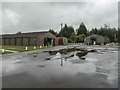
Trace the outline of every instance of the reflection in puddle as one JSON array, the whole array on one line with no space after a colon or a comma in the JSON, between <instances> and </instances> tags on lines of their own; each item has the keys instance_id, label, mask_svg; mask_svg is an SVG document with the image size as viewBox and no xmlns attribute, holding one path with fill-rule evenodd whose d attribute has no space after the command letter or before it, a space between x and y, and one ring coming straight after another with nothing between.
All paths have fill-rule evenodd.
<instances>
[{"instance_id":1,"label":"reflection in puddle","mask_svg":"<svg viewBox=\"0 0 120 90\"><path fill-rule=\"evenodd\" d=\"M12 62L14 63L21 63L23 61L19 60L15 60L15 61Z\"/></svg>"},{"instance_id":2,"label":"reflection in puddle","mask_svg":"<svg viewBox=\"0 0 120 90\"><path fill-rule=\"evenodd\" d=\"M74 74L79 73L86 73L90 74L91 73L95 73L96 71L96 65L94 63L88 62L89 63L76 64L73 65L75 66L69 67L71 69L69 69L71 73L71 70L75 71L74 72Z\"/></svg>"},{"instance_id":3,"label":"reflection in puddle","mask_svg":"<svg viewBox=\"0 0 120 90\"><path fill-rule=\"evenodd\" d=\"M88 52L86 51L82 52L80 52L79 54L79 51L76 55L81 59L84 60L86 59L82 57L86 55L87 55Z\"/></svg>"},{"instance_id":4,"label":"reflection in puddle","mask_svg":"<svg viewBox=\"0 0 120 90\"><path fill-rule=\"evenodd\" d=\"M87 55L88 52L96 52L96 50L89 50L89 51L86 50L82 48L76 48L75 46L74 48L60 49L60 50L54 50L54 51L44 51L44 52L49 52L50 55L55 55L55 57L52 58L61 58L64 57L66 61L66 59L73 57L75 58L76 57L77 59L82 59L82 60L85 60L86 58L84 58L83 56ZM47 57L46 60L50 60L52 57ZM77 57L77 56L79 56ZM61 56L62 56L62 57ZM78 57L79 57L79 58Z\"/></svg>"},{"instance_id":5,"label":"reflection in puddle","mask_svg":"<svg viewBox=\"0 0 120 90\"><path fill-rule=\"evenodd\" d=\"M60 59L61 58L61 54L59 52L52 58L56 59Z\"/></svg>"},{"instance_id":6,"label":"reflection in puddle","mask_svg":"<svg viewBox=\"0 0 120 90\"><path fill-rule=\"evenodd\" d=\"M61 54L67 54L71 52L80 51L82 52L83 50L83 52L87 50L84 49L82 48L66 48L68 49L63 49L51 51L43 51L45 52L49 52L50 55L55 55L59 52Z\"/></svg>"},{"instance_id":7,"label":"reflection in puddle","mask_svg":"<svg viewBox=\"0 0 120 90\"><path fill-rule=\"evenodd\" d=\"M68 58L72 59L71 62L72 64L81 63L85 63L83 61L87 59L84 57L82 56L86 56L89 52L97 52L97 51L93 49L89 50L87 50L83 48L78 48L74 47L72 48L68 48L57 50L48 51L44 51L44 52L48 52L51 56L44 59L47 60L55 60L60 59L61 64L60 62L61 66L63 66L65 60L66 61L70 59ZM92 61L90 58L86 60L89 61ZM96 60L93 59L94 63Z\"/></svg>"},{"instance_id":8,"label":"reflection in puddle","mask_svg":"<svg viewBox=\"0 0 120 90\"><path fill-rule=\"evenodd\" d=\"M97 59L95 58L86 58L86 61L93 62L97 62Z\"/></svg>"},{"instance_id":9,"label":"reflection in puddle","mask_svg":"<svg viewBox=\"0 0 120 90\"><path fill-rule=\"evenodd\" d=\"M36 65L39 67L45 67L45 65Z\"/></svg>"},{"instance_id":10,"label":"reflection in puddle","mask_svg":"<svg viewBox=\"0 0 120 90\"><path fill-rule=\"evenodd\" d=\"M77 56L76 55L75 53L73 59L75 60L80 58Z\"/></svg>"}]
</instances>

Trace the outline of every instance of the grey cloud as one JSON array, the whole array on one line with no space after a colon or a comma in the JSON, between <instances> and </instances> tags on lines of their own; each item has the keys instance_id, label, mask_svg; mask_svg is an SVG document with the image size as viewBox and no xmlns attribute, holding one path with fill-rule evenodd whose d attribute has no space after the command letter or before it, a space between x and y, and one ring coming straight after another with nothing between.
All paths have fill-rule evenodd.
<instances>
[{"instance_id":1,"label":"grey cloud","mask_svg":"<svg viewBox=\"0 0 120 90\"><path fill-rule=\"evenodd\" d=\"M111 27L117 27L117 21L118 17L117 4L116 2L103 5L100 7L99 3L85 2L77 2L73 3L67 2L58 2L54 3L52 2L48 3L38 2L39 3L31 2L25 2L19 3L21 2L14 3L16 2L7 3L9 2L4 2L2 6L4 6L3 7L2 11L4 12L6 10L11 10L11 11L16 13L17 14L22 18L18 19L20 21L16 24L18 25L14 25L7 19L10 17L5 16L3 12L3 33L15 33L19 31L25 32L41 30L47 30L51 28L52 28L56 31L59 31L60 29L60 23L71 25L75 27L75 29L78 28L82 21L83 22L84 22L89 30L92 28L96 27L100 27L106 23L111 25Z\"/></svg>"}]
</instances>

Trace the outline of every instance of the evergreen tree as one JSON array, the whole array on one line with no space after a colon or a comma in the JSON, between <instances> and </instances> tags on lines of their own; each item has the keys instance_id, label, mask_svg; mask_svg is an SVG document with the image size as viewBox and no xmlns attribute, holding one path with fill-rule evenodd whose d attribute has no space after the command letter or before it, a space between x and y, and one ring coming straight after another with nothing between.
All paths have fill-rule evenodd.
<instances>
[{"instance_id":1,"label":"evergreen tree","mask_svg":"<svg viewBox=\"0 0 120 90\"><path fill-rule=\"evenodd\" d=\"M117 39L120 46L120 28L118 28Z\"/></svg>"},{"instance_id":2,"label":"evergreen tree","mask_svg":"<svg viewBox=\"0 0 120 90\"><path fill-rule=\"evenodd\" d=\"M83 34L87 35L87 29L83 22L82 22L80 26L77 30L77 35L79 35Z\"/></svg>"},{"instance_id":3,"label":"evergreen tree","mask_svg":"<svg viewBox=\"0 0 120 90\"><path fill-rule=\"evenodd\" d=\"M70 35L70 41L73 43L77 42L76 41L76 36L74 32Z\"/></svg>"},{"instance_id":4,"label":"evergreen tree","mask_svg":"<svg viewBox=\"0 0 120 90\"><path fill-rule=\"evenodd\" d=\"M49 32L55 35L56 36L57 36L57 32L56 32L52 29L50 29Z\"/></svg>"},{"instance_id":5,"label":"evergreen tree","mask_svg":"<svg viewBox=\"0 0 120 90\"><path fill-rule=\"evenodd\" d=\"M89 33L89 35L95 34L99 33L98 32L97 28L92 29Z\"/></svg>"},{"instance_id":6,"label":"evergreen tree","mask_svg":"<svg viewBox=\"0 0 120 90\"><path fill-rule=\"evenodd\" d=\"M71 26L67 26L67 24L65 24L65 25L61 30L59 34L61 36L68 38L70 38L70 36L73 32L74 34L74 28Z\"/></svg>"}]
</instances>

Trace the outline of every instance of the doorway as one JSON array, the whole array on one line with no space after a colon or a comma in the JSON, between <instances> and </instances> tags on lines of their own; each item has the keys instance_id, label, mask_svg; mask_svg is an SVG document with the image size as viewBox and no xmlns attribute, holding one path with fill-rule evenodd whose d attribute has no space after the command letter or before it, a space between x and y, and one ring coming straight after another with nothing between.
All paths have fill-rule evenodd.
<instances>
[{"instance_id":1,"label":"doorway","mask_svg":"<svg viewBox=\"0 0 120 90\"><path fill-rule=\"evenodd\" d=\"M91 44L94 45L96 44L96 38L91 38Z\"/></svg>"}]
</instances>

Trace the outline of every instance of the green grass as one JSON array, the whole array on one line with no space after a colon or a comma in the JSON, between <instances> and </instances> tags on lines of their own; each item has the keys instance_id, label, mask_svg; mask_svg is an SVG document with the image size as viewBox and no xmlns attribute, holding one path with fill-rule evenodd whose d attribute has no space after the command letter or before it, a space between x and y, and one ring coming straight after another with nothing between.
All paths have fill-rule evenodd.
<instances>
[{"instance_id":1,"label":"green grass","mask_svg":"<svg viewBox=\"0 0 120 90\"><path fill-rule=\"evenodd\" d=\"M90 46L106 46L104 45L87 45Z\"/></svg>"},{"instance_id":2,"label":"green grass","mask_svg":"<svg viewBox=\"0 0 120 90\"><path fill-rule=\"evenodd\" d=\"M83 43L67 43L69 44L65 44L68 45L81 45Z\"/></svg>"},{"instance_id":3,"label":"green grass","mask_svg":"<svg viewBox=\"0 0 120 90\"><path fill-rule=\"evenodd\" d=\"M1 47L0 45L1 49L10 50L14 51L23 52L34 50L47 48L51 48L51 46L39 48L41 47L37 46L36 45L36 49L34 49L34 46L28 46L27 45L28 49L29 50L25 50L25 48L26 46L13 46L2 45ZM13 48L14 48L14 49L13 50Z\"/></svg>"},{"instance_id":4,"label":"green grass","mask_svg":"<svg viewBox=\"0 0 120 90\"><path fill-rule=\"evenodd\" d=\"M1 50L0 53L0 54L7 54L12 53L14 52L10 52L6 51L3 53L2 52Z\"/></svg>"},{"instance_id":5,"label":"green grass","mask_svg":"<svg viewBox=\"0 0 120 90\"><path fill-rule=\"evenodd\" d=\"M119 46L119 44L117 43L112 43L108 45L106 46Z\"/></svg>"}]
</instances>

